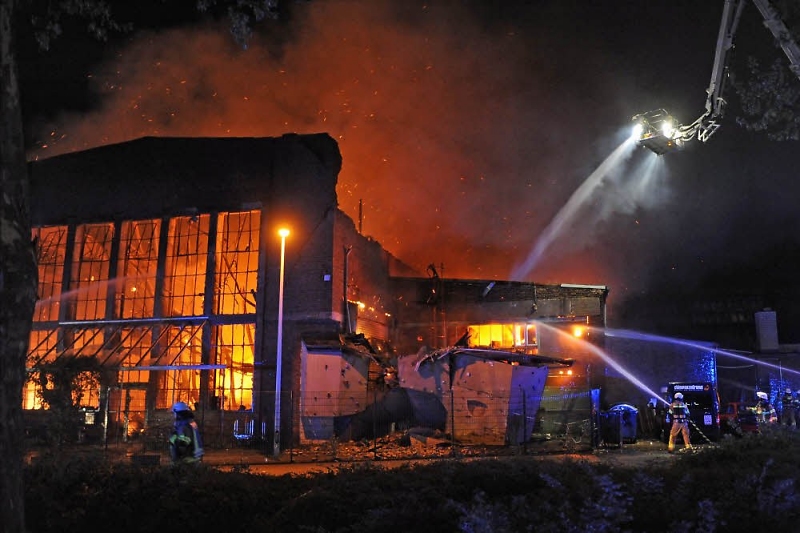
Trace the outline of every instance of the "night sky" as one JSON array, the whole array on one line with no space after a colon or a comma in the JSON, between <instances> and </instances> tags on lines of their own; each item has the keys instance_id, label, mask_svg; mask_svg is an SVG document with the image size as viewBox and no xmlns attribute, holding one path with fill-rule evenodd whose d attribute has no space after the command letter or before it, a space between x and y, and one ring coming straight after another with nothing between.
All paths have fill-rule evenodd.
<instances>
[{"instance_id":1,"label":"night sky","mask_svg":"<svg viewBox=\"0 0 800 533\"><path fill-rule=\"evenodd\" d=\"M737 127L735 94L721 129L705 144L693 140L682 152L662 156L654 169L644 170L655 155L641 148L569 204L570 199L630 132L632 115L662 107L687 124L703 112L724 0L609 0L602 2L559 0L490 3L481 1L441 2L354 0L317 0L292 4L291 18L263 25L246 51L236 46L224 23L200 23L143 31L115 40L102 50L85 41L59 41L48 55L23 57L23 92L33 159L146 136L278 136L288 132L327 132L339 142L344 161L338 187L339 206L358 223L359 202L363 202L363 230L395 255L423 271L432 262L447 277L609 285L612 305L658 285L698 283L721 268L751 264L797 245L800 214L795 162L798 142L773 142ZM734 66L751 53L780 55L754 6L747 5L737 34ZM537 244L541 253L526 263Z\"/></svg>"}]
</instances>

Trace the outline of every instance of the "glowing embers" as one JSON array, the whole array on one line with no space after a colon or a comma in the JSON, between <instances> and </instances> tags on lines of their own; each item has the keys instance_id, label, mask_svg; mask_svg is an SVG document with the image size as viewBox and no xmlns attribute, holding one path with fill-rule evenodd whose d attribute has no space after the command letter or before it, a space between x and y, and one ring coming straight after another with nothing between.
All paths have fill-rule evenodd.
<instances>
[{"instance_id":1,"label":"glowing embers","mask_svg":"<svg viewBox=\"0 0 800 533\"><path fill-rule=\"evenodd\" d=\"M637 145L644 147L659 155L682 148L684 143L679 131L679 126L669 114L663 108L633 116L634 125L632 136L635 140Z\"/></svg>"}]
</instances>

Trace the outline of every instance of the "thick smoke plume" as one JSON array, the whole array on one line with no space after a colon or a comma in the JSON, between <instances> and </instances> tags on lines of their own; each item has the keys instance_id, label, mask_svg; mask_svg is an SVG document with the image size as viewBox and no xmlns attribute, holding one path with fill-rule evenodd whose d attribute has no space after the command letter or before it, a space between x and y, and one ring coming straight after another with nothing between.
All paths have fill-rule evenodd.
<instances>
[{"instance_id":1,"label":"thick smoke plume","mask_svg":"<svg viewBox=\"0 0 800 533\"><path fill-rule=\"evenodd\" d=\"M637 8L569 7L567 2L512 3L487 9L482 2L435 3L321 0L298 4L288 27L265 26L245 50L236 46L225 25L137 34L90 74L100 102L93 112L60 117L39 134L46 142L30 156L41 157L147 136L277 136L289 132L327 132L339 142L344 162L337 189L341 208L389 251L422 271L433 262L445 277L510 279L551 283L607 284L618 294L643 288L662 259L649 251L674 247L678 219L660 212L675 195L661 173L658 188L636 180L638 164L632 159L624 175L600 182L583 201L579 218L570 221L569 230L553 236L532 269L521 268L545 231L583 182L620 143L619 129L631 115L648 109L629 97L643 92L638 87L679 68L696 78L697 86L670 98L702 102L705 64L698 71L662 62L647 81L640 66L652 67L651 57L621 39L629 30L639 27ZM715 37L715 16L712 12L708 55ZM693 21L674 6L676 20ZM363 220L358 220L359 202L363 202Z\"/></svg>"}]
</instances>

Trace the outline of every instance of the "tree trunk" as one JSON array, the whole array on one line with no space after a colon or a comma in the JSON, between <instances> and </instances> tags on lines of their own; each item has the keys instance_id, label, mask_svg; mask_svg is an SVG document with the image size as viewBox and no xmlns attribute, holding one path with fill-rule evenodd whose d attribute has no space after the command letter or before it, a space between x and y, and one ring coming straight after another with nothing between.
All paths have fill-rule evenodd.
<instances>
[{"instance_id":1,"label":"tree trunk","mask_svg":"<svg viewBox=\"0 0 800 533\"><path fill-rule=\"evenodd\" d=\"M16 65L13 21L16 4L15 0L0 0L0 335L0 523L4 532L25 532L24 491L22 475L24 436L22 414L22 390L26 373L25 366L33 311L36 299L37 271L34 249L31 243L31 226L29 206L29 178L25 156L23 128Z\"/></svg>"}]
</instances>

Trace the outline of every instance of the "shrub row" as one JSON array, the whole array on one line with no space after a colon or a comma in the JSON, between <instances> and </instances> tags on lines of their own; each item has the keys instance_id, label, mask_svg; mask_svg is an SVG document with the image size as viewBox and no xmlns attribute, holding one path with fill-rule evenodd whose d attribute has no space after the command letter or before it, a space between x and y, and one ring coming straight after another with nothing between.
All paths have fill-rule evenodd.
<instances>
[{"instance_id":1,"label":"shrub row","mask_svg":"<svg viewBox=\"0 0 800 533\"><path fill-rule=\"evenodd\" d=\"M646 468L620 467L593 461L515 457L462 461L448 460L390 470L372 466L357 465L311 476L261 476L246 471L224 472L203 466L139 468L94 457L38 461L26 468L26 505L28 529L32 533L63 531L157 531L169 527L206 531L337 532L470 532L474 533L537 532L571 532L796 531L800 525L800 495L797 484L800 474L800 436L791 430L779 430L722 442L719 446L681 457L674 462Z\"/></svg>"}]
</instances>

